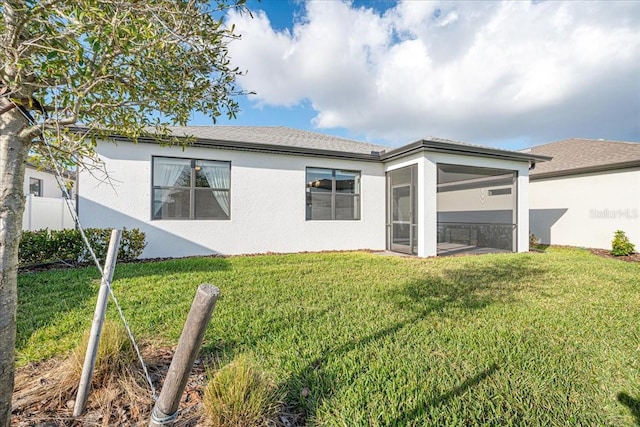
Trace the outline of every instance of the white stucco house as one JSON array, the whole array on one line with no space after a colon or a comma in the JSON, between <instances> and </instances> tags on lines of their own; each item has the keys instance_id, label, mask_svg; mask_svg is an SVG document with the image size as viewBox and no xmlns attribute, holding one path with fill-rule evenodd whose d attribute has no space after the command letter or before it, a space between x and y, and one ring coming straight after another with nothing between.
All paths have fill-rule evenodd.
<instances>
[{"instance_id":1,"label":"white stucco house","mask_svg":"<svg viewBox=\"0 0 640 427\"><path fill-rule=\"evenodd\" d=\"M47 228L55 230L75 227L75 223L65 200L65 195L53 171L39 168L33 164L27 163L25 169L25 174L23 184L23 191L26 198L22 230L35 230ZM73 173L66 171L62 179L68 187L68 193L75 207L75 177Z\"/></svg>"},{"instance_id":2,"label":"white stucco house","mask_svg":"<svg viewBox=\"0 0 640 427\"><path fill-rule=\"evenodd\" d=\"M633 243L640 246L640 143L585 139L568 139L530 148L529 153L554 157L551 161L538 164L530 175L530 230L545 244L564 245L610 249L615 230L623 230Z\"/></svg>"},{"instance_id":3,"label":"white stucco house","mask_svg":"<svg viewBox=\"0 0 640 427\"><path fill-rule=\"evenodd\" d=\"M109 175L108 182L85 171L79 171L79 216L84 227L137 227L146 233L148 244L142 257L370 249L395 251L424 257L459 251L527 251L529 230L529 169L549 157L433 139L420 140L399 148L392 148L283 127L208 126L172 128L173 135L191 135L195 140L186 148L160 145L151 138L141 138L137 144L115 134L95 147Z\"/></svg>"}]
</instances>

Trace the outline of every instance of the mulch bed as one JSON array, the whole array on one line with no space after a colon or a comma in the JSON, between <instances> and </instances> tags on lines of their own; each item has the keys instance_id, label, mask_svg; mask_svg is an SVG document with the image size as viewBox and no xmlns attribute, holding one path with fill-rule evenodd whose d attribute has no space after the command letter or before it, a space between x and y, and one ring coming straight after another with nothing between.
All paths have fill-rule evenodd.
<instances>
[{"instance_id":1,"label":"mulch bed","mask_svg":"<svg viewBox=\"0 0 640 427\"><path fill-rule=\"evenodd\" d=\"M149 396L141 396L141 401L148 401L143 410L132 410L132 404L126 400L124 395L116 397L107 408L96 408L88 409L78 418L73 417L74 400L72 400L56 405L55 400L44 400L24 405L19 402L13 402L11 426L16 427L36 426L40 427L85 426L107 426L116 425L124 427L143 426L148 425L153 404L149 392ZM174 426L179 427L191 427L201 425L202 417L201 405L204 387L206 380L206 361L196 360L189 377L179 408L180 415ZM160 390L173 356L172 348L165 347L156 349L150 354L145 354L145 360L152 359L149 371L156 388ZM17 379L21 376L41 377L37 386L44 387L52 386L51 380L46 373L50 371L60 362L53 359L45 362L38 362L19 368L17 372ZM92 388L91 393L95 395L100 391ZM38 390L32 390L37 394Z\"/></svg>"},{"instance_id":2,"label":"mulch bed","mask_svg":"<svg viewBox=\"0 0 640 427\"><path fill-rule=\"evenodd\" d=\"M612 255L610 250L602 249L589 249L590 252L597 256L615 259L628 262L640 262L640 253L636 253L626 256L616 256Z\"/></svg>"}]
</instances>

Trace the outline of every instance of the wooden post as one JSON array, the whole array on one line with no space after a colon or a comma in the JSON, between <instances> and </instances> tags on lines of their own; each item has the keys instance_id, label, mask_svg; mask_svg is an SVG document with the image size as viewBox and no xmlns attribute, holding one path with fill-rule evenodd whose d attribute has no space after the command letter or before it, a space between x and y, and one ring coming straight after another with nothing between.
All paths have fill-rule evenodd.
<instances>
[{"instance_id":1,"label":"wooden post","mask_svg":"<svg viewBox=\"0 0 640 427\"><path fill-rule=\"evenodd\" d=\"M177 417L179 403L191 370L204 336L205 331L212 314L217 299L219 295L219 289L213 285L201 284L197 291L171 363L161 392L152 412L149 427L171 426Z\"/></svg>"},{"instance_id":2,"label":"wooden post","mask_svg":"<svg viewBox=\"0 0 640 427\"><path fill-rule=\"evenodd\" d=\"M105 316L109 295L109 287L111 283L115 267L122 230L113 229L111 235L110 242L104 266L101 284L95 310L80 381L75 403L73 415L75 417L80 416L84 410L89 393L103 324Z\"/></svg>"}]
</instances>

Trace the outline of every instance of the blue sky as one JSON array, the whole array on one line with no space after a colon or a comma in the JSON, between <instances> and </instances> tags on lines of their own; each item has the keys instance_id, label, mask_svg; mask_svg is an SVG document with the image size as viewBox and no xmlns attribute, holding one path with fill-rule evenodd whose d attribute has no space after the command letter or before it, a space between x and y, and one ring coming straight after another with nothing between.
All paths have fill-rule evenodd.
<instances>
[{"instance_id":1,"label":"blue sky","mask_svg":"<svg viewBox=\"0 0 640 427\"><path fill-rule=\"evenodd\" d=\"M230 13L227 20L243 37L229 46L233 64L249 72L237 82L242 88L256 94L238 98L242 110L234 121L222 117L218 124L287 126L397 147L421 138L432 136L510 149L517 149L571 137L633 141L640 140L640 1L537 1L533 2L377 1L325 1L249 0L253 16ZM195 114L190 124L211 124L210 119Z\"/></svg>"}]
</instances>

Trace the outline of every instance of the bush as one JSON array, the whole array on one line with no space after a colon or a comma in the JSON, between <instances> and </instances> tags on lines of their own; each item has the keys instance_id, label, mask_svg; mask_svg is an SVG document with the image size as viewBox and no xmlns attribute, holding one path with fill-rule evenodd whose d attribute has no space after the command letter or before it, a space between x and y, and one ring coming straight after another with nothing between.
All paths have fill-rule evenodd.
<instances>
[{"instance_id":1,"label":"bush","mask_svg":"<svg viewBox=\"0 0 640 427\"><path fill-rule=\"evenodd\" d=\"M53 248L53 243L48 229L41 229L43 230L29 231L23 231L19 247L19 264L22 265L36 264L45 260L51 259L51 254L56 252Z\"/></svg>"},{"instance_id":2,"label":"bush","mask_svg":"<svg viewBox=\"0 0 640 427\"><path fill-rule=\"evenodd\" d=\"M34 231L23 231L19 247L19 262L21 266L61 260L73 263L92 261L91 256L82 239L80 232L74 229L58 230L43 229ZM146 246L145 234L138 229L128 230L124 227L118 252L118 261L130 261L139 257ZM111 233L111 229L85 228L86 236L99 260L104 260L107 252Z\"/></svg>"},{"instance_id":3,"label":"bush","mask_svg":"<svg viewBox=\"0 0 640 427\"><path fill-rule=\"evenodd\" d=\"M629 240L624 231L620 230L616 230L612 242L612 249L611 254L615 256L627 256L633 254L635 251L635 246Z\"/></svg>"},{"instance_id":4,"label":"bush","mask_svg":"<svg viewBox=\"0 0 640 427\"><path fill-rule=\"evenodd\" d=\"M236 426L266 426L274 424L280 405L280 400L275 387L249 360L246 356L240 356L230 363L223 367L212 376L204 391L203 404L207 421L207 425L215 427Z\"/></svg>"},{"instance_id":5,"label":"bush","mask_svg":"<svg viewBox=\"0 0 640 427\"><path fill-rule=\"evenodd\" d=\"M534 246L538 244L540 240L533 232L530 232L529 237L529 244L530 246Z\"/></svg>"},{"instance_id":6,"label":"bush","mask_svg":"<svg viewBox=\"0 0 640 427\"><path fill-rule=\"evenodd\" d=\"M146 246L145 233L136 228L129 230L123 228L118 254L118 261L130 261L139 257ZM104 260L107 253L112 230L110 229L89 228L84 230L90 244L99 260ZM80 254L80 262L92 262L90 251L83 245Z\"/></svg>"}]
</instances>

